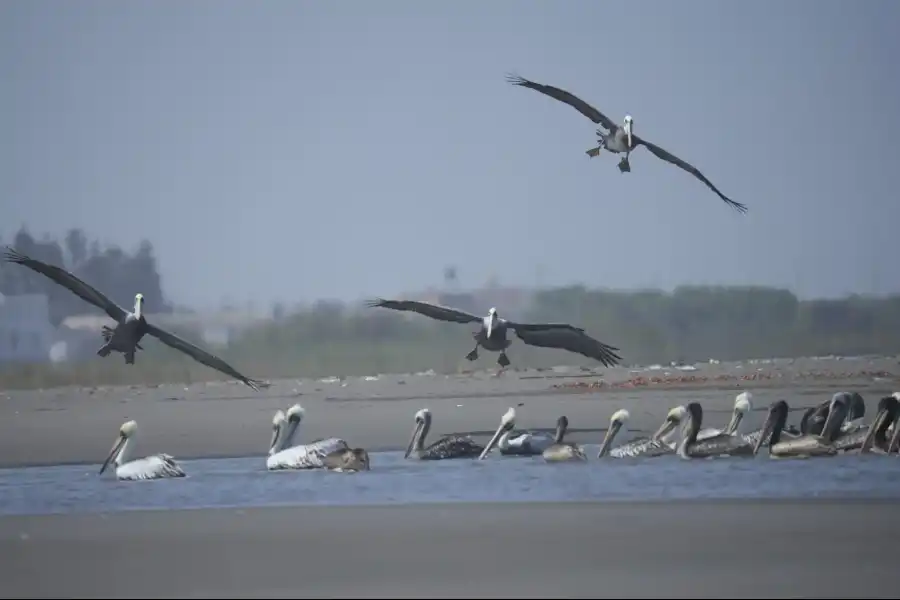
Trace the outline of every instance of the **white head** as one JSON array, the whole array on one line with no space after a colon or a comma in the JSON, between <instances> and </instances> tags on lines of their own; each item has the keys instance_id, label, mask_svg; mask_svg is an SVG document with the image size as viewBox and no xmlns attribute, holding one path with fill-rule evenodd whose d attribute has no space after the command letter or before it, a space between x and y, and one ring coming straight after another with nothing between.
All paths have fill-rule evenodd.
<instances>
[{"instance_id":1,"label":"white head","mask_svg":"<svg viewBox=\"0 0 900 600\"><path fill-rule=\"evenodd\" d=\"M295 421L299 422L303 419L305 415L305 411L303 407L299 404L295 404L287 410L285 417L288 421Z\"/></svg>"},{"instance_id":2,"label":"white head","mask_svg":"<svg viewBox=\"0 0 900 600\"><path fill-rule=\"evenodd\" d=\"M632 116L626 114L624 118L624 123L623 128L627 137L628 147L631 148L632 144L633 120Z\"/></svg>"},{"instance_id":3,"label":"white head","mask_svg":"<svg viewBox=\"0 0 900 600\"><path fill-rule=\"evenodd\" d=\"M508 434L515 427L516 413L514 408L510 407L501 418L500 424L490 440L480 455L479 460L483 459L489 454L493 447L504 434Z\"/></svg>"},{"instance_id":4,"label":"white head","mask_svg":"<svg viewBox=\"0 0 900 600\"><path fill-rule=\"evenodd\" d=\"M120 465L120 455L129 439L135 435L137 430L137 423L133 420L129 420L120 427L118 435L111 449L100 470L100 474L104 473L110 463L114 462Z\"/></svg>"},{"instance_id":5,"label":"white head","mask_svg":"<svg viewBox=\"0 0 900 600\"><path fill-rule=\"evenodd\" d=\"M430 427L431 417L430 409L424 408L415 413L414 422L414 427L412 433L404 458L408 458L414 448L418 449L422 446L424 437L427 433L427 429Z\"/></svg>"},{"instance_id":6,"label":"white head","mask_svg":"<svg viewBox=\"0 0 900 600\"><path fill-rule=\"evenodd\" d=\"M488 312L487 324L486 337L490 338L493 329L497 322L498 317L497 313L497 309L495 307L491 307Z\"/></svg>"},{"instance_id":7,"label":"white head","mask_svg":"<svg viewBox=\"0 0 900 600\"><path fill-rule=\"evenodd\" d=\"M752 411L752 393L746 391L737 395L735 401L734 410L743 414Z\"/></svg>"},{"instance_id":8,"label":"white head","mask_svg":"<svg viewBox=\"0 0 900 600\"><path fill-rule=\"evenodd\" d=\"M893 397L899 401L900 401L900 392L894 392L892 395Z\"/></svg>"},{"instance_id":9,"label":"white head","mask_svg":"<svg viewBox=\"0 0 900 600\"><path fill-rule=\"evenodd\" d=\"M134 309L134 313L135 317L140 318L142 315L142 309L144 301L144 297L141 293L137 293L135 296Z\"/></svg>"},{"instance_id":10,"label":"white head","mask_svg":"<svg viewBox=\"0 0 900 600\"><path fill-rule=\"evenodd\" d=\"M673 432L677 426L684 420L688 413L684 405L679 405L669 410L663 423L657 431L653 434L652 439L659 440Z\"/></svg>"},{"instance_id":11,"label":"white head","mask_svg":"<svg viewBox=\"0 0 900 600\"><path fill-rule=\"evenodd\" d=\"M613 413L610 419L610 424L605 435L598 454L598 458L601 458L607 454L614 439L621 429L630 418L629 412L625 409L619 409Z\"/></svg>"}]
</instances>

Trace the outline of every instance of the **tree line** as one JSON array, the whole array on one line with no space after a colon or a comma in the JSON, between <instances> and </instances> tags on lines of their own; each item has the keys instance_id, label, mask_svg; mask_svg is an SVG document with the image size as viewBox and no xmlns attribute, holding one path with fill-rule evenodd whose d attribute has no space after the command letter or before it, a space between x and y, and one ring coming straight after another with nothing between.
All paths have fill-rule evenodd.
<instances>
[{"instance_id":1,"label":"tree line","mask_svg":"<svg viewBox=\"0 0 900 600\"><path fill-rule=\"evenodd\" d=\"M171 308L164 296L152 244L146 240L141 241L135 251L130 253L115 245L103 245L96 239L89 239L81 229L70 229L61 241L45 234L38 240L23 226L10 241L0 240L0 247L9 246L30 257L65 268L96 288L122 307L128 309L133 306L134 294L139 291L144 295L147 312L169 312ZM51 323L56 327L68 316L86 314L104 314L100 310L80 299L67 289L21 265L2 263L0 270L0 293L11 295L34 293L45 294L48 298Z\"/></svg>"}]
</instances>

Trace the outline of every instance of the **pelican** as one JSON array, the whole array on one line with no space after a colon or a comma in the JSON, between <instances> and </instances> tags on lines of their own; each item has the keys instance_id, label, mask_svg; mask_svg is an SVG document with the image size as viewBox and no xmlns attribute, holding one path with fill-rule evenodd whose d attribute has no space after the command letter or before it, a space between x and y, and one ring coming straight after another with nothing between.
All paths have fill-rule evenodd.
<instances>
[{"instance_id":1,"label":"pelican","mask_svg":"<svg viewBox=\"0 0 900 600\"><path fill-rule=\"evenodd\" d=\"M129 420L121 426L116 440L102 466L99 473L103 474L112 462L116 465L116 477L120 480L142 480L181 477L185 477L185 472L172 456L161 453L130 461L128 459L133 447L133 441L137 431L137 423L133 420Z\"/></svg>"},{"instance_id":2,"label":"pelican","mask_svg":"<svg viewBox=\"0 0 900 600\"><path fill-rule=\"evenodd\" d=\"M743 455L752 455L753 447L740 437L724 433L703 439L698 439L702 423L703 413L701 405L696 402L690 402L685 406L687 420L682 426L682 438L676 449L676 454L684 459L703 458L718 456Z\"/></svg>"},{"instance_id":3,"label":"pelican","mask_svg":"<svg viewBox=\"0 0 900 600\"><path fill-rule=\"evenodd\" d=\"M706 428L699 430L697 437L697 441L705 441L721 435L735 435L746 413L751 410L750 400L753 396L748 392L744 392L736 396L731 418L729 422L724 429ZM687 405L678 405L669 411L663 423L651 439L659 440L666 439L683 420L689 417ZM674 452L676 444L672 442L667 443Z\"/></svg>"},{"instance_id":4,"label":"pelican","mask_svg":"<svg viewBox=\"0 0 900 600\"><path fill-rule=\"evenodd\" d=\"M127 364L134 364L136 351L142 349L138 342L148 333L165 344L190 356L197 361L241 381L258 392L262 382L245 377L221 359L167 331L147 322L143 313L144 296L140 293L135 295L133 312L128 312L99 291L64 269L29 257L8 247L3 257L5 261L22 265L45 276L61 286L65 287L84 300L102 309L117 323L114 328L104 327L102 333L105 343L96 353L104 358L114 351L123 353Z\"/></svg>"},{"instance_id":5,"label":"pelican","mask_svg":"<svg viewBox=\"0 0 900 600\"><path fill-rule=\"evenodd\" d=\"M430 409L422 408L415 415L415 423L412 435L405 454L404 458L412 457L419 460L435 460L465 458L477 458L485 449L468 437L454 434L448 435L441 438L427 447L424 447L424 441L430 429L432 419Z\"/></svg>"},{"instance_id":6,"label":"pelican","mask_svg":"<svg viewBox=\"0 0 900 600\"><path fill-rule=\"evenodd\" d=\"M622 126L618 125L598 110L569 92L552 86L539 84L517 76L508 76L508 82L514 85L528 88L539 92L571 106L607 131L597 129L600 145L587 151L589 157L598 157L603 149L616 154L625 154L618 166L621 172L630 172L629 154L642 144L657 157L681 168L691 174L704 183L725 202L740 213L746 213L747 207L726 197L715 185L693 166L656 145L635 135L632 115L626 115Z\"/></svg>"},{"instance_id":7,"label":"pelican","mask_svg":"<svg viewBox=\"0 0 900 600\"><path fill-rule=\"evenodd\" d=\"M848 433L862 426L862 420L865 415L866 409L864 400L859 393L838 392L833 395L832 400L827 400L808 410L801 424L801 432L816 435L821 434L825 423L835 402L841 402L846 410L846 417L840 425L840 433Z\"/></svg>"},{"instance_id":8,"label":"pelican","mask_svg":"<svg viewBox=\"0 0 900 600\"><path fill-rule=\"evenodd\" d=\"M610 423L598 454L598 458L602 458L610 453L610 447L614 438L625 424L630 418L630 413L625 409L619 409L610 417ZM619 456L624 455L620 451Z\"/></svg>"},{"instance_id":9,"label":"pelican","mask_svg":"<svg viewBox=\"0 0 900 600\"><path fill-rule=\"evenodd\" d=\"M786 400L778 400L771 405L768 416L763 427L763 432L753 449L754 455L758 453L764 441L769 440L769 456L775 458L825 456L832 456L836 454L837 450L832 442L840 427L841 422L846 415L847 405L839 400L831 402L833 404L820 436L816 434L806 434L791 440L781 441L781 433L786 422L789 409Z\"/></svg>"},{"instance_id":10,"label":"pelican","mask_svg":"<svg viewBox=\"0 0 900 600\"><path fill-rule=\"evenodd\" d=\"M350 447L345 441L339 438L332 438L317 440L307 444L294 445L294 438L301 422L305 415L305 411L301 405L295 404L284 413L277 411L273 421L273 433L269 453L266 464L268 470L307 469L321 468L325 466L324 461L325 456L336 451L346 450Z\"/></svg>"},{"instance_id":11,"label":"pelican","mask_svg":"<svg viewBox=\"0 0 900 600\"><path fill-rule=\"evenodd\" d=\"M349 473L370 470L370 462L368 452L361 448L345 448L328 453L323 459L323 463L326 469L338 472L345 472Z\"/></svg>"},{"instance_id":12,"label":"pelican","mask_svg":"<svg viewBox=\"0 0 900 600\"><path fill-rule=\"evenodd\" d=\"M890 426L894 424L900 410L900 403L895 396L885 396L879 402L875 418L869 427L866 435L860 447L860 453L866 453L870 452L874 449L881 453L891 453L894 440L888 437L887 432Z\"/></svg>"},{"instance_id":13,"label":"pelican","mask_svg":"<svg viewBox=\"0 0 900 600\"><path fill-rule=\"evenodd\" d=\"M496 444L502 456L530 456L541 455L546 448L555 443L561 429L565 427L562 416L557 420L556 436L551 436L546 433L524 432L512 438L510 436L515 426L516 410L511 406L502 417L500 425L480 456L479 460L484 459Z\"/></svg>"},{"instance_id":14,"label":"pelican","mask_svg":"<svg viewBox=\"0 0 900 600\"><path fill-rule=\"evenodd\" d=\"M542 453L542 458L547 462L587 461L587 456L582 447L577 444L563 441L566 432L568 427L568 418L564 415L559 418L554 444L546 448Z\"/></svg>"},{"instance_id":15,"label":"pelican","mask_svg":"<svg viewBox=\"0 0 900 600\"><path fill-rule=\"evenodd\" d=\"M625 408L613 413L606 436L598 454L598 459L607 456L614 458L655 457L673 453L675 445L669 438L674 432L674 427L668 428L662 432L661 437L654 436L637 438L614 448L610 448L613 441L630 418L630 414Z\"/></svg>"},{"instance_id":16,"label":"pelican","mask_svg":"<svg viewBox=\"0 0 900 600\"><path fill-rule=\"evenodd\" d=\"M600 342L587 335L584 330L568 324L558 323L530 324L508 321L499 317L496 308L491 308L487 317L481 318L463 311L419 301L389 300L378 298L367 302L368 307L379 307L402 311L413 311L437 320L466 324L471 323L481 323L480 329L473 333L475 347L465 358L472 362L478 358L478 348L500 353L497 363L504 368L511 364L505 352L512 342L506 338L508 330L512 329L521 340L528 345L568 350L597 360L607 367L616 365L622 359L616 353L619 349Z\"/></svg>"}]
</instances>

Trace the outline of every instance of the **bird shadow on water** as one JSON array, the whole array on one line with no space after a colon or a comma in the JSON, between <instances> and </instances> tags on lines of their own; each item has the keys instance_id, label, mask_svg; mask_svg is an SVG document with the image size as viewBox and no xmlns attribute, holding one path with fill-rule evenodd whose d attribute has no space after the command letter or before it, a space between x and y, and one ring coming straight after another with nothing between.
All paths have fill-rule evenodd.
<instances>
[{"instance_id":1,"label":"bird shadow on water","mask_svg":"<svg viewBox=\"0 0 900 600\"><path fill-rule=\"evenodd\" d=\"M685 461L673 455L654 458L597 459L597 447L586 445L587 461L548 464L540 457L504 457L494 454L482 461L467 459L431 461L404 460L402 452L371 452L371 471L351 474L316 470L267 472L263 458L181 460L188 477L134 482L99 477L97 465L38 467L0 470L0 515L101 512L148 509L432 503L437 502L535 502L736 498L796 498L835 497L900 498L900 470L894 457L849 455L805 460L769 460L765 453L755 458L723 458Z\"/></svg>"}]
</instances>

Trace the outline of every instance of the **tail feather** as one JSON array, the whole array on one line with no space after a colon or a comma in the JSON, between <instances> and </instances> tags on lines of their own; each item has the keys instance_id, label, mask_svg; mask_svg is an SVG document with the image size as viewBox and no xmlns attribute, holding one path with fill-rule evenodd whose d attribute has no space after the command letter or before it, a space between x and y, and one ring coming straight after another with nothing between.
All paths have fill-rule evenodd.
<instances>
[{"instance_id":1,"label":"tail feather","mask_svg":"<svg viewBox=\"0 0 900 600\"><path fill-rule=\"evenodd\" d=\"M587 155L592 158L595 157L599 156L601 150L600 146L593 148L586 151Z\"/></svg>"}]
</instances>

